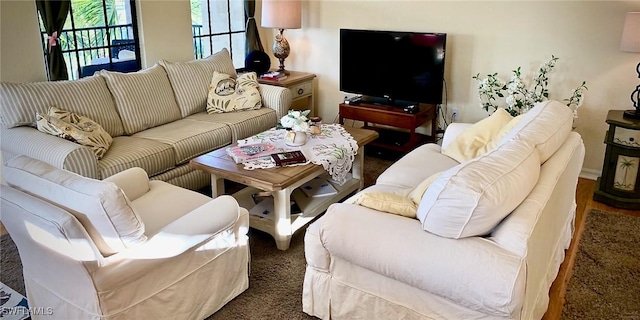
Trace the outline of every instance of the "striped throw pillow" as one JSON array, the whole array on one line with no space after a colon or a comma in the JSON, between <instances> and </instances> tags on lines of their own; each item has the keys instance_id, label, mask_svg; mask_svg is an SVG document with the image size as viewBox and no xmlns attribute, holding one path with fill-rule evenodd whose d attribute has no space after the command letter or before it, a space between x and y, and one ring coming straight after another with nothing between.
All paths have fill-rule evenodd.
<instances>
[{"instance_id":1,"label":"striped throw pillow","mask_svg":"<svg viewBox=\"0 0 640 320\"><path fill-rule=\"evenodd\" d=\"M181 118L180 111L176 103L172 88L165 71L162 67L157 64L149 68L137 72L123 73L103 70L98 73L104 77L115 101L116 107L122 119L125 133L129 135L154 127L174 121Z\"/></svg>"},{"instance_id":2,"label":"striped throw pillow","mask_svg":"<svg viewBox=\"0 0 640 320\"><path fill-rule=\"evenodd\" d=\"M122 135L124 131L122 123L117 111L111 94L103 78L98 76L93 76L78 80L24 83L0 83L0 101L2 120L3 125L8 128L20 126L36 126L36 112L45 114L51 106L64 106L68 111L80 114L92 119L99 124L113 137Z\"/></svg>"},{"instance_id":3,"label":"striped throw pillow","mask_svg":"<svg viewBox=\"0 0 640 320\"><path fill-rule=\"evenodd\" d=\"M207 104L207 98L212 74L216 71L230 75L235 78L237 74L228 50L225 48L220 51L204 59L190 61L188 62L170 62L162 60L158 63L165 68L174 91L177 102L183 117L200 112L205 111Z\"/></svg>"}]
</instances>

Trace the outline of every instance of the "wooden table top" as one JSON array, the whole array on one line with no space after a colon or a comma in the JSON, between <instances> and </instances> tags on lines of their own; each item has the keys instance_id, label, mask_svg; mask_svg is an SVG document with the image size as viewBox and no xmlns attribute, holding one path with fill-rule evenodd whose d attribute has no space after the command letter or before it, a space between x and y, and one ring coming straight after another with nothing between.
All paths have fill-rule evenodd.
<instances>
[{"instance_id":1,"label":"wooden table top","mask_svg":"<svg viewBox=\"0 0 640 320\"><path fill-rule=\"evenodd\" d=\"M313 164L285 167L278 167L265 169L245 170L243 164L236 164L226 151L227 146L213 151L195 158L190 161L190 165L197 169L210 174L214 174L217 178L221 178L229 180L266 191L276 191L286 188L308 175L324 169L322 166ZM345 127L345 130L350 133L357 142L360 148L374 140L378 137L378 133L372 130L357 128Z\"/></svg>"}]
</instances>

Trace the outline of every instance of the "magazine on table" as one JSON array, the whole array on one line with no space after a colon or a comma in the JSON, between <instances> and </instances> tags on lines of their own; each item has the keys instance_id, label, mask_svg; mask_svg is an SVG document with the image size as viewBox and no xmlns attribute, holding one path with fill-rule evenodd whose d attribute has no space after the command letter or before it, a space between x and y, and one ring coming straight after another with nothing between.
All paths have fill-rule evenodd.
<instances>
[{"instance_id":1,"label":"magazine on table","mask_svg":"<svg viewBox=\"0 0 640 320\"><path fill-rule=\"evenodd\" d=\"M275 153L279 152L278 148L274 145L270 143L257 143L255 144L250 144L238 146L228 147L226 150L230 157L231 156L236 163L242 163L253 160L261 158L268 157Z\"/></svg>"},{"instance_id":2,"label":"magazine on table","mask_svg":"<svg viewBox=\"0 0 640 320\"><path fill-rule=\"evenodd\" d=\"M273 221L275 216L274 212L274 201L273 197L268 195L264 195L260 193L252 194L253 201L257 204L249 210L249 214ZM301 209L295 201L292 200L290 201L291 205L290 214L293 215L302 213Z\"/></svg>"},{"instance_id":3,"label":"magazine on table","mask_svg":"<svg viewBox=\"0 0 640 320\"><path fill-rule=\"evenodd\" d=\"M304 184L300 188L303 193L309 197L319 197L333 195L337 194L337 189L329 182L325 178L317 177Z\"/></svg>"}]
</instances>

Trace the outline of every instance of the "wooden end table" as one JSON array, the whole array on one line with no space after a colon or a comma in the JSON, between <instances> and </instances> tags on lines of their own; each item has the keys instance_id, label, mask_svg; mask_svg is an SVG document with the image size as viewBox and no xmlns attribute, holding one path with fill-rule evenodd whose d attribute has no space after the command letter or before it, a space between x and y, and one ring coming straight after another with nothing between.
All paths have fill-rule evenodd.
<instances>
[{"instance_id":1,"label":"wooden end table","mask_svg":"<svg viewBox=\"0 0 640 320\"><path fill-rule=\"evenodd\" d=\"M191 160L190 165L211 175L212 198L224 193L224 179L230 180L248 186L233 195L242 207L249 209L255 205L251 195L259 191L266 191L272 194L274 202L274 215L273 220L257 216L250 215L250 227L269 233L274 237L278 249L285 250L289 248L291 238L294 233L327 209L330 205L339 201L352 192L361 190L364 186L363 174L364 164L364 157L363 146L378 138L378 133L372 130L356 128L345 128L357 142L360 148L352 166L352 177L341 186L335 185L338 192L334 195L319 197L306 197L301 191L296 189L316 177L326 173L322 166L313 164L265 169L245 170L243 164L236 164L223 147ZM296 214L291 214L290 200L293 198L303 212Z\"/></svg>"},{"instance_id":2,"label":"wooden end table","mask_svg":"<svg viewBox=\"0 0 640 320\"><path fill-rule=\"evenodd\" d=\"M316 75L312 73L293 71L289 71L290 73L286 79L275 81L258 78L259 83L277 86L284 87L290 90L292 97L292 104L290 109L295 110L311 110L311 115L317 115L315 108L314 89L314 79Z\"/></svg>"}]
</instances>

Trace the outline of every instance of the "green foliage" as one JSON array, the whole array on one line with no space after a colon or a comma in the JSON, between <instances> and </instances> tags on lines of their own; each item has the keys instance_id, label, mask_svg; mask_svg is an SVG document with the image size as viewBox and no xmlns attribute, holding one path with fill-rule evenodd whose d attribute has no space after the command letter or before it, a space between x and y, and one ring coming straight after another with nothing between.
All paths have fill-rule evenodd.
<instances>
[{"instance_id":1,"label":"green foliage","mask_svg":"<svg viewBox=\"0 0 640 320\"><path fill-rule=\"evenodd\" d=\"M191 16L192 24L202 24L202 13L201 6L202 0L190 0L191 10Z\"/></svg>"},{"instance_id":2,"label":"green foliage","mask_svg":"<svg viewBox=\"0 0 640 320\"><path fill-rule=\"evenodd\" d=\"M105 26L104 9L102 5L102 1L90 0L72 0L73 15L75 27L77 28L101 26ZM108 25L116 25L118 21L118 14L116 9L115 0L106 0L105 3L106 4L107 18Z\"/></svg>"}]
</instances>

